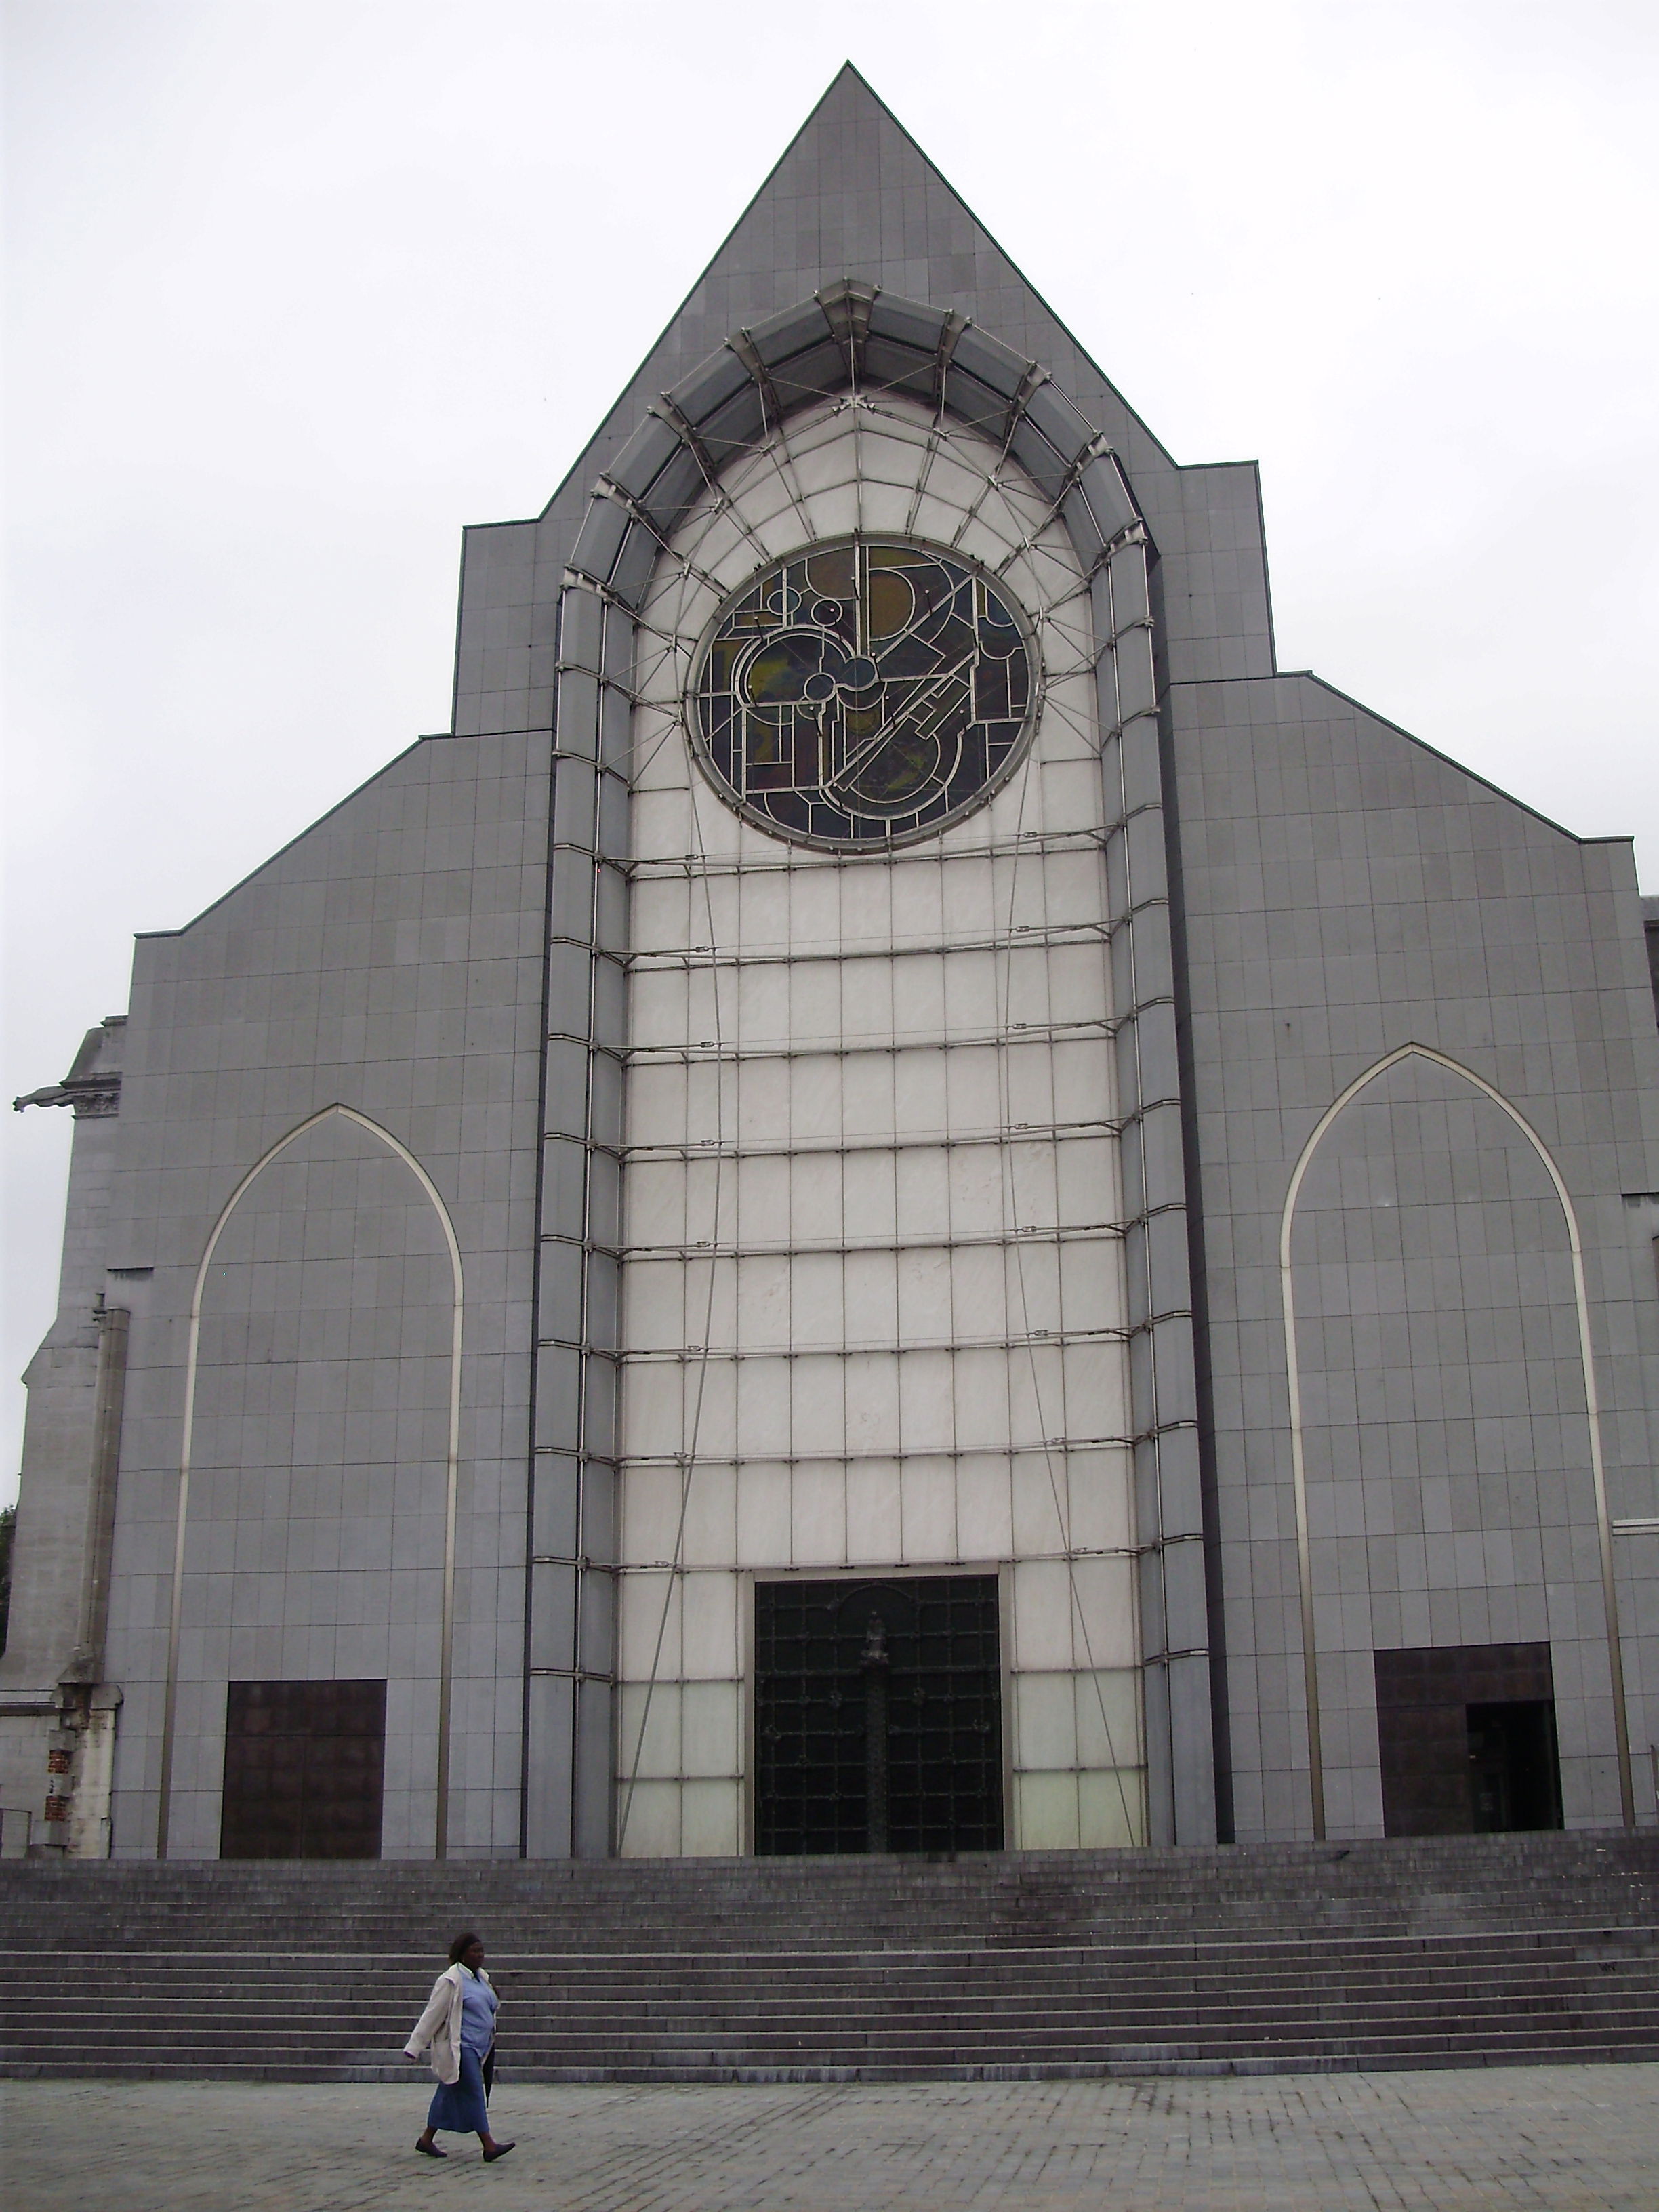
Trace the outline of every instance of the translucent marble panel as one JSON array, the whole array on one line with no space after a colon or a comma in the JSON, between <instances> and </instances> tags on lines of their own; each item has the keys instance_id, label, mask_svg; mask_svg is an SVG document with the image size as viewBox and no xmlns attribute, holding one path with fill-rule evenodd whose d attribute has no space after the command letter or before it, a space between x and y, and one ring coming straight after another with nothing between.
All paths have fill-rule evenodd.
<instances>
[{"instance_id":1,"label":"translucent marble panel","mask_svg":"<svg viewBox=\"0 0 1659 2212\"><path fill-rule=\"evenodd\" d=\"M804 416L774 447L738 462L659 564L641 630L625 1231L620 1787L627 1854L741 1850L744 1645L754 1571L1008 1566L1001 1636L1011 1675L1009 1841L1033 1846L1130 1842L1144 1833L1119 1188L1091 620L1070 544L1040 494L991 447L902 401ZM678 706L703 626L771 553L852 530L905 532L951 544L997 574L1029 617L1042 665L1042 702L1028 757L992 799L931 841L885 854L829 854L777 842L725 805L693 758Z\"/></svg>"}]
</instances>

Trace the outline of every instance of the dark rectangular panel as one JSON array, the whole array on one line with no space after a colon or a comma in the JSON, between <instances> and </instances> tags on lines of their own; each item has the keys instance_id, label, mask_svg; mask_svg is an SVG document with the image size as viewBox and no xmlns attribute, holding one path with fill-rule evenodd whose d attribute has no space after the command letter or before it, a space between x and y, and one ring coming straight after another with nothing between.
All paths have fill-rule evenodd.
<instances>
[{"instance_id":1,"label":"dark rectangular panel","mask_svg":"<svg viewBox=\"0 0 1659 2212\"><path fill-rule=\"evenodd\" d=\"M1468 1753L1474 1827L1478 1833L1558 1829L1563 1825L1553 1703L1547 1698L1468 1705L1466 1710Z\"/></svg>"},{"instance_id":2,"label":"dark rectangular panel","mask_svg":"<svg viewBox=\"0 0 1659 2212\"><path fill-rule=\"evenodd\" d=\"M238 1682L228 1685L221 1847L224 1858L369 1858L380 1856L383 1792L386 1682L358 1680L343 1681Z\"/></svg>"},{"instance_id":3,"label":"dark rectangular panel","mask_svg":"<svg viewBox=\"0 0 1659 2212\"><path fill-rule=\"evenodd\" d=\"M1384 1830L1389 1836L1446 1834L1560 1826L1559 1767L1554 1737L1553 1671L1547 1643L1379 1650L1374 1656Z\"/></svg>"}]
</instances>

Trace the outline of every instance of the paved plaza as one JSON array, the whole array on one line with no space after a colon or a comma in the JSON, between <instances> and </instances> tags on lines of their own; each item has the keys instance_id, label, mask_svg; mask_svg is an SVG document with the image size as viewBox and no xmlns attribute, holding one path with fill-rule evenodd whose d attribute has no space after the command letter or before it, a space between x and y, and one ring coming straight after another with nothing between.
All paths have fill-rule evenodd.
<instances>
[{"instance_id":1,"label":"paved plaza","mask_svg":"<svg viewBox=\"0 0 1659 2212\"><path fill-rule=\"evenodd\" d=\"M495 2126L520 2146L507 2161L485 2169L472 2142L437 2166L413 2155L426 2094L415 2077L407 2087L27 2082L0 2085L7 2212L326 2212L460 2205L511 2212L1016 2212L1131 2206L1138 2212L1341 2212L1347 2207L1480 2212L1512 2205L1550 2212L1655 2212L1659 2206L1659 2065L1626 2064L1240 2079L897 2086L510 2087L496 2091Z\"/></svg>"}]
</instances>

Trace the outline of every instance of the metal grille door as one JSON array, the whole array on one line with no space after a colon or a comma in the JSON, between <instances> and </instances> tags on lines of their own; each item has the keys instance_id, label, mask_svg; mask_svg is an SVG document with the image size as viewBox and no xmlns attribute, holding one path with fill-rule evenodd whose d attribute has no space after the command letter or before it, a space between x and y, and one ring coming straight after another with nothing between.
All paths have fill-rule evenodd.
<instances>
[{"instance_id":1,"label":"metal grille door","mask_svg":"<svg viewBox=\"0 0 1659 2212\"><path fill-rule=\"evenodd\" d=\"M1000 1850L1004 1837L998 1583L992 1575L860 1581L758 1583L756 1592L756 1850L763 1854Z\"/></svg>"}]
</instances>

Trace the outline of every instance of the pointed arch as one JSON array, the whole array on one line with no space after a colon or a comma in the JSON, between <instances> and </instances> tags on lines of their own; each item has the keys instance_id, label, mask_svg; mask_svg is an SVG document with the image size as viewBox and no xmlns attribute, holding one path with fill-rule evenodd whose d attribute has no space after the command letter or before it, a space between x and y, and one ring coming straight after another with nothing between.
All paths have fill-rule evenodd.
<instances>
[{"instance_id":1,"label":"pointed arch","mask_svg":"<svg viewBox=\"0 0 1659 2212\"><path fill-rule=\"evenodd\" d=\"M1127 537L1144 538L1144 520L1117 454L1039 362L1026 358L957 313L897 295L850 274L731 337L654 404L592 489L567 575L637 615L662 548L730 462L771 436L791 415L824 399L882 392L904 394L977 428L1016 460L1049 499L1089 577Z\"/></svg>"},{"instance_id":2,"label":"pointed arch","mask_svg":"<svg viewBox=\"0 0 1659 2212\"><path fill-rule=\"evenodd\" d=\"M1311 1807L1315 1838L1323 1839L1325 1830L1324 1782L1310 1540L1291 1247L1297 1199L1321 1144L1345 1109L1388 1071L1413 1056L1428 1060L1464 1080L1500 1109L1527 1139L1543 1166L1562 1209L1569 1243L1594 1491L1623 1821L1627 1828L1635 1826L1634 1794L1603 1451L1582 1241L1575 1207L1565 1180L1541 1136L1519 1109L1485 1078L1437 1048L1413 1042L1392 1050L1352 1080L1324 1110L1301 1150L1290 1178L1280 1222L1279 1267L1289 1407Z\"/></svg>"},{"instance_id":3,"label":"pointed arch","mask_svg":"<svg viewBox=\"0 0 1659 2212\"><path fill-rule=\"evenodd\" d=\"M333 1118L343 1119L368 1133L410 1170L433 1208L442 1231L453 1275L453 1317L448 1392L434 1844L434 1857L445 1858L447 1843L461 1364L464 1309L463 1269L459 1242L452 1217L433 1179L414 1153L388 1130L355 1108L335 1103L307 1117L275 1142L236 1184L214 1223L196 1270L189 1314L183 1414L164 1696L155 1857L167 1858L187 1528L203 1304L209 1273L217 1247L240 1202L262 1175L295 1142Z\"/></svg>"}]
</instances>

